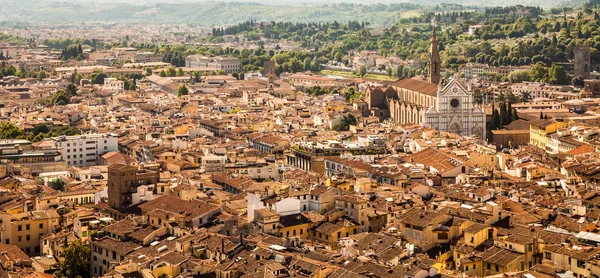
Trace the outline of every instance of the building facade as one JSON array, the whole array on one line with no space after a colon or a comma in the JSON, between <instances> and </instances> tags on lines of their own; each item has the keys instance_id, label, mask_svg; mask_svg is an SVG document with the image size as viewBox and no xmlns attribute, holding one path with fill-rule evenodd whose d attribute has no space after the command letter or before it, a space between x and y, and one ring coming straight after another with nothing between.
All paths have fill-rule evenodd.
<instances>
[{"instance_id":1,"label":"building facade","mask_svg":"<svg viewBox=\"0 0 600 278\"><path fill-rule=\"evenodd\" d=\"M56 230L59 226L60 216L54 209L43 210L28 212L24 212L12 214L5 212L0 213L0 239L3 244L13 244L17 246L28 255L32 256L41 254L40 240L43 236Z\"/></svg>"},{"instance_id":2,"label":"building facade","mask_svg":"<svg viewBox=\"0 0 600 278\"><path fill-rule=\"evenodd\" d=\"M585 80L590 78L591 67L590 62L591 64L591 52L589 47L579 46L581 47L575 47L573 51L574 51L574 76L582 76Z\"/></svg>"},{"instance_id":3,"label":"building facade","mask_svg":"<svg viewBox=\"0 0 600 278\"><path fill-rule=\"evenodd\" d=\"M458 134L462 136L478 136L485 141L486 135L486 114L479 107L474 105L473 96L471 90L455 79L451 79L443 89L438 92L437 101L436 105L429 108L424 117L424 124L429 127Z\"/></svg>"},{"instance_id":4,"label":"building facade","mask_svg":"<svg viewBox=\"0 0 600 278\"><path fill-rule=\"evenodd\" d=\"M100 156L108 152L118 151L118 139L109 134L86 134L88 135L66 136L62 136L51 138L52 144L52 148L57 149L62 153L62 160L67 161L69 166L91 166L99 164Z\"/></svg>"},{"instance_id":5,"label":"building facade","mask_svg":"<svg viewBox=\"0 0 600 278\"><path fill-rule=\"evenodd\" d=\"M436 35L434 29L431 40L432 44L429 55L429 72L427 81L411 78L405 78L396 82L386 89L374 87L369 87L366 92L366 100L372 117L389 118L393 121L400 124L423 124L437 130L451 132L466 136L474 135L482 139L486 139L486 119L485 112L474 103L473 93L468 85L463 84L456 79L451 79L442 87L440 80L440 61Z\"/></svg>"},{"instance_id":6,"label":"building facade","mask_svg":"<svg viewBox=\"0 0 600 278\"><path fill-rule=\"evenodd\" d=\"M119 164L110 165L108 172L108 182L107 186L108 190L108 202L109 206L115 209L124 209L136 203L134 199L134 194L138 192L137 188L143 185L156 184L158 181L158 174L156 171L148 170L138 170L135 166ZM152 192L148 192L150 195Z\"/></svg>"}]
</instances>

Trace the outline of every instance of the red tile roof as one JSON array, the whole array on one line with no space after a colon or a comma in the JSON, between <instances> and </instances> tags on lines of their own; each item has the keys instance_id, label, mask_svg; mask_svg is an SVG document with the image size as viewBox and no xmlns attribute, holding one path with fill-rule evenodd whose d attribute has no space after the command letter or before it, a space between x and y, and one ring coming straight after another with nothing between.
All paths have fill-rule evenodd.
<instances>
[{"instance_id":1,"label":"red tile roof","mask_svg":"<svg viewBox=\"0 0 600 278\"><path fill-rule=\"evenodd\" d=\"M431 83L412 78L404 78L392 84L392 86L413 91L432 96L437 96L438 90L438 85Z\"/></svg>"}]
</instances>

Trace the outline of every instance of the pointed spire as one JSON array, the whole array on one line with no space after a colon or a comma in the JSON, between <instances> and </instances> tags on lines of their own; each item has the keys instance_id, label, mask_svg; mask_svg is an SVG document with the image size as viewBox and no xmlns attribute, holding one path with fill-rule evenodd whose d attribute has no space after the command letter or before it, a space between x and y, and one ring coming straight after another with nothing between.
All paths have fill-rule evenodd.
<instances>
[{"instance_id":1,"label":"pointed spire","mask_svg":"<svg viewBox=\"0 0 600 278\"><path fill-rule=\"evenodd\" d=\"M438 43L437 39L435 22L432 17L431 28L432 26L432 32L431 43L428 60L429 63L428 68L429 82L435 84L440 84L441 75L440 71L441 61L438 48Z\"/></svg>"},{"instance_id":2,"label":"pointed spire","mask_svg":"<svg viewBox=\"0 0 600 278\"><path fill-rule=\"evenodd\" d=\"M431 42L437 42L436 27L435 20L433 17L431 20L432 33Z\"/></svg>"}]
</instances>

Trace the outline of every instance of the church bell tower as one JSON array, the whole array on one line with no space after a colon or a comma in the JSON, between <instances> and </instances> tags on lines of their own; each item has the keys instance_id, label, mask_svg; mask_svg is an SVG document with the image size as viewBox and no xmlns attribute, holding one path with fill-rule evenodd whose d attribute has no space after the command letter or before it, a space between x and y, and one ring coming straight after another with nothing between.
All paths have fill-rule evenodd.
<instances>
[{"instance_id":1,"label":"church bell tower","mask_svg":"<svg viewBox=\"0 0 600 278\"><path fill-rule=\"evenodd\" d=\"M434 22L432 19L432 33L430 50L428 56L428 74L429 82L433 84L439 84L441 78L440 69L441 61L438 48L438 43L436 33L436 27Z\"/></svg>"}]
</instances>

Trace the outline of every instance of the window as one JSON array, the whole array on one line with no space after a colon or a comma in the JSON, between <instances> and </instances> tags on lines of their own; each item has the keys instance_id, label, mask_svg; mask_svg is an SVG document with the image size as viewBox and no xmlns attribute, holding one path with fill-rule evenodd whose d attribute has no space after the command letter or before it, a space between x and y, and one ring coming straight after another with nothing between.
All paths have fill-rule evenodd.
<instances>
[{"instance_id":1,"label":"window","mask_svg":"<svg viewBox=\"0 0 600 278\"><path fill-rule=\"evenodd\" d=\"M462 254L457 254L457 258L460 259L461 255Z\"/></svg>"},{"instance_id":2,"label":"window","mask_svg":"<svg viewBox=\"0 0 600 278\"><path fill-rule=\"evenodd\" d=\"M22 231L22 225L18 225L18 231Z\"/></svg>"},{"instance_id":3,"label":"window","mask_svg":"<svg viewBox=\"0 0 600 278\"><path fill-rule=\"evenodd\" d=\"M491 268L491 264L489 263L487 263L487 269L490 270Z\"/></svg>"},{"instance_id":4,"label":"window","mask_svg":"<svg viewBox=\"0 0 600 278\"><path fill-rule=\"evenodd\" d=\"M116 260L116 252L114 251L112 251L112 259L115 260Z\"/></svg>"},{"instance_id":5,"label":"window","mask_svg":"<svg viewBox=\"0 0 600 278\"><path fill-rule=\"evenodd\" d=\"M43 223L40 223L39 226L40 229L43 229Z\"/></svg>"},{"instance_id":6,"label":"window","mask_svg":"<svg viewBox=\"0 0 600 278\"><path fill-rule=\"evenodd\" d=\"M18 242L21 242L22 240L22 236L18 236Z\"/></svg>"},{"instance_id":7,"label":"window","mask_svg":"<svg viewBox=\"0 0 600 278\"><path fill-rule=\"evenodd\" d=\"M30 235L26 235L26 241L30 241Z\"/></svg>"},{"instance_id":8,"label":"window","mask_svg":"<svg viewBox=\"0 0 600 278\"><path fill-rule=\"evenodd\" d=\"M577 267L580 268L585 268L585 266L586 262L581 260L577 260Z\"/></svg>"},{"instance_id":9,"label":"window","mask_svg":"<svg viewBox=\"0 0 600 278\"><path fill-rule=\"evenodd\" d=\"M497 265L495 265L495 271L498 272L499 272L499 266Z\"/></svg>"},{"instance_id":10,"label":"window","mask_svg":"<svg viewBox=\"0 0 600 278\"><path fill-rule=\"evenodd\" d=\"M552 254L549 252L545 252L544 255L545 255L545 259L550 260L552 260Z\"/></svg>"},{"instance_id":11,"label":"window","mask_svg":"<svg viewBox=\"0 0 600 278\"><path fill-rule=\"evenodd\" d=\"M533 244L529 244L528 247L528 251L531 252L532 252L533 248Z\"/></svg>"}]
</instances>

